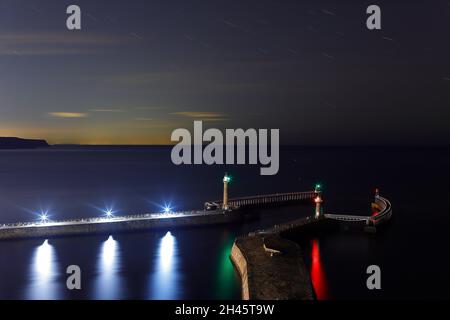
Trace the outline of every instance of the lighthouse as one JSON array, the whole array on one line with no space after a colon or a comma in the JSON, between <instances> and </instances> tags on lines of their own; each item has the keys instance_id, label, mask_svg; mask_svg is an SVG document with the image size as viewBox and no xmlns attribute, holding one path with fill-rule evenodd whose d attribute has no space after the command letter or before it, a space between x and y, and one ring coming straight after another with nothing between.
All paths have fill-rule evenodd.
<instances>
[{"instance_id":1,"label":"lighthouse","mask_svg":"<svg viewBox=\"0 0 450 320\"><path fill-rule=\"evenodd\" d=\"M315 218L317 219L322 217L322 214L321 205L323 201L320 195L320 193L314 200L316 205L315 212Z\"/></svg>"},{"instance_id":2,"label":"lighthouse","mask_svg":"<svg viewBox=\"0 0 450 320\"><path fill-rule=\"evenodd\" d=\"M231 180L231 177L226 174L225 175L223 179L223 200L222 209L224 210L228 210L228 184Z\"/></svg>"}]
</instances>

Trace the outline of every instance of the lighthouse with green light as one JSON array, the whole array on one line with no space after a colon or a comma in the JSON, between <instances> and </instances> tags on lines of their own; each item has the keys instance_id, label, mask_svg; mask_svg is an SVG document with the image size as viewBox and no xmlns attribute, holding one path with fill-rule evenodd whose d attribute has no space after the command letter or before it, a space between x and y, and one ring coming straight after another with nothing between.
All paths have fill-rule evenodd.
<instances>
[{"instance_id":1,"label":"lighthouse with green light","mask_svg":"<svg viewBox=\"0 0 450 320\"><path fill-rule=\"evenodd\" d=\"M224 210L228 210L228 184L231 180L231 177L226 174L225 175L223 179L223 185L224 183L223 192L223 200L222 209Z\"/></svg>"},{"instance_id":2,"label":"lighthouse with green light","mask_svg":"<svg viewBox=\"0 0 450 320\"><path fill-rule=\"evenodd\" d=\"M321 195L321 189L322 187L320 183L316 183L314 191L316 195L314 201L316 205L315 212L315 218L317 218L318 219L323 217L322 209L321 205L322 206L323 201Z\"/></svg>"}]
</instances>

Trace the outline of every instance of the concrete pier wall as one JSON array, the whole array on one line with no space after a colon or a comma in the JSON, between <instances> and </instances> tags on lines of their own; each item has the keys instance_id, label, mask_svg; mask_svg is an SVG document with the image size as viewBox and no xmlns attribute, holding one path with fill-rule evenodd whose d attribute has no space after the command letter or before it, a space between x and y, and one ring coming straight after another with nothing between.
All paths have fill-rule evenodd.
<instances>
[{"instance_id":1,"label":"concrete pier wall","mask_svg":"<svg viewBox=\"0 0 450 320\"><path fill-rule=\"evenodd\" d=\"M30 238L46 238L75 235L100 234L137 231L151 229L167 229L185 227L192 227L215 224L228 223L241 220L241 215L237 212L231 211L227 212L221 211L215 211L202 215L170 217L162 218L155 218L131 220L119 221L108 221L92 223L81 223L64 225L32 226L12 228L0 228L0 240Z\"/></svg>"},{"instance_id":2,"label":"concrete pier wall","mask_svg":"<svg viewBox=\"0 0 450 320\"><path fill-rule=\"evenodd\" d=\"M314 299L314 293L308 271L306 269L300 247L296 244L297 240L308 238L313 234L326 231L338 230L342 223L354 225L365 223L370 219L373 223L372 228L390 219L392 215L392 206L388 200L377 195L373 205L380 212L371 216L336 215L330 214L319 217L309 217L274 226L268 229L257 231L236 239L230 257L236 267L242 282L242 299L307 299Z\"/></svg>"},{"instance_id":3,"label":"concrete pier wall","mask_svg":"<svg viewBox=\"0 0 450 320\"><path fill-rule=\"evenodd\" d=\"M233 245L231 253L231 259L233 263L239 274L241 280L241 284L242 300L250 300L249 283L248 284L249 272L247 266L247 260L237 244L236 245L236 241Z\"/></svg>"},{"instance_id":4,"label":"concrete pier wall","mask_svg":"<svg viewBox=\"0 0 450 320\"><path fill-rule=\"evenodd\" d=\"M300 246L293 242L282 237L280 234L285 231L294 229L298 232L312 224L318 224L324 220L308 219L300 219L285 225L281 225L268 230L249 234L248 236L240 237L235 240L230 257L240 276L242 288L242 298L245 300L285 300L289 299L304 300L314 300L314 292L308 271L303 260L302 252Z\"/></svg>"}]
</instances>

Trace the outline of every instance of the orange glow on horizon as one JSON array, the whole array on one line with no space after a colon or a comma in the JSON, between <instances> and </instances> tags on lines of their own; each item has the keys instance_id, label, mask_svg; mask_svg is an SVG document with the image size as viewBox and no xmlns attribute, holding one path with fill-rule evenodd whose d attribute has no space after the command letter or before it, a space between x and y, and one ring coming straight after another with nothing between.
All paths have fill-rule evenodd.
<instances>
[{"instance_id":1,"label":"orange glow on horizon","mask_svg":"<svg viewBox=\"0 0 450 320\"><path fill-rule=\"evenodd\" d=\"M31 125L13 125L3 126L0 130L0 137L16 137L28 139L44 139L50 144L69 144L92 145L169 145L174 144L170 139L172 127L160 125L156 127L136 126L134 123L116 124L107 125L103 124L95 126L88 125L76 127L69 123L63 126L45 127L39 127Z\"/></svg>"}]
</instances>

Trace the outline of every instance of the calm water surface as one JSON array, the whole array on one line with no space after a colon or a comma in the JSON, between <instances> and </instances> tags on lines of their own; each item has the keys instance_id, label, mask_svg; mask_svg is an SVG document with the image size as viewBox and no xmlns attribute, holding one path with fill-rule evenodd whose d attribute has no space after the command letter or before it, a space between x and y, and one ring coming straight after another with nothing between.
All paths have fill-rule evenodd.
<instances>
[{"instance_id":1,"label":"calm water surface","mask_svg":"<svg viewBox=\"0 0 450 320\"><path fill-rule=\"evenodd\" d=\"M118 148L54 147L46 150L20 151L0 151L0 223L36 220L41 209L48 210L51 219L62 219L103 215L101 210L111 206L118 214L159 212L164 204L170 204L177 210L200 208L205 200L220 199L222 191L221 179L225 170L232 174L231 195L236 196L310 189L317 180L325 185L325 210L329 212L365 214L369 212L373 189L377 185L394 206L394 219L373 236L359 232L344 232L320 235L302 244L317 296L321 299L396 298L450 298L450 260L448 256L448 232L450 228L450 153L448 149L400 148L282 148L281 153L281 169L276 177L260 177L258 167L236 166L220 167L194 166L173 166L170 161L170 148ZM138 233L49 239L0 242L0 299L240 299L240 284L229 258L230 249L236 236L277 223L313 214L313 206L292 206L261 211L258 218L238 225L222 225L200 228L150 231ZM382 270L382 291L370 293L365 286L365 270L369 264L378 264ZM66 266L77 264L82 268L82 291L66 290Z\"/></svg>"}]
</instances>

